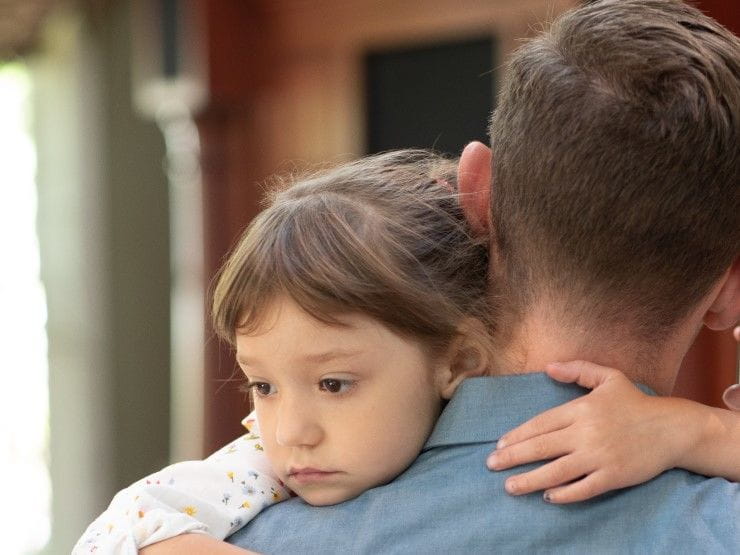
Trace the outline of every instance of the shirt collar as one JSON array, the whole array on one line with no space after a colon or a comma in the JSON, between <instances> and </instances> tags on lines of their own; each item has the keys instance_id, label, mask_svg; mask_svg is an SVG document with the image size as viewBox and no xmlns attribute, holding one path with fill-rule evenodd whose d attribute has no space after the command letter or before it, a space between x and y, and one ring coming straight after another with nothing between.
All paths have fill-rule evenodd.
<instances>
[{"instance_id":1,"label":"shirt collar","mask_svg":"<svg viewBox=\"0 0 740 555\"><path fill-rule=\"evenodd\" d=\"M528 373L524 374L468 378L459 385L453 397L444 409L423 449L425 451L436 447L469 443L484 443L497 441L503 434L528 420L539 413L572 400L585 394L588 390L573 384L564 384L553 380L543 373ZM646 393L654 395L646 386L638 386Z\"/></svg>"}]
</instances>

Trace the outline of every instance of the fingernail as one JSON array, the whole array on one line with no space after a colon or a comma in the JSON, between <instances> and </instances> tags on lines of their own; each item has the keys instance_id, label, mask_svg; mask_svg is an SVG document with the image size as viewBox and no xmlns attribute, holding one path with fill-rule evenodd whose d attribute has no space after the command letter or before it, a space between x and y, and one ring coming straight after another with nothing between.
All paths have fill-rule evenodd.
<instances>
[{"instance_id":1,"label":"fingernail","mask_svg":"<svg viewBox=\"0 0 740 555\"><path fill-rule=\"evenodd\" d=\"M493 470L497 464L498 463L498 459L497 455L494 453L488 456L487 463L488 468Z\"/></svg>"},{"instance_id":2,"label":"fingernail","mask_svg":"<svg viewBox=\"0 0 740 555\"><path fill-rule=\"evenodd\" d=\"M515 481L514 481L510 479L505 482L505 488L508 493L515 493L517 489L517 485Z\"/></svg>"},{"instance_id":3,"label":"fingernail","mask_svg":"<svg viewBox=\"0 0 740 555\"><path fill-rule=\"evenodd\" d=\"M726 406L731 410L740 411L740 384L736 384L727 388L723 394L722 398Z\"/></svg>"},{"instance_id":4,"label":"fingernail","mask_svg":"<svg viewBox=\"0 0 740 555\"><path fill-rule=\"evenodd\" d=\"M504 437L503 437L497 441L496 448L498 449L502 449L508 446L508 442L506 438Z\"/></svg>"},{"instance_id":5,"label":"fingernail","mask_svg":"<svg viewBox=\"0 0 740 555\"><path fill-rule=\"evenodd\" d=\"M550 493L548 492L544 492L543 497L544 501L550 503L552 502L552 498Z\"/></svg>"}]
</instances>

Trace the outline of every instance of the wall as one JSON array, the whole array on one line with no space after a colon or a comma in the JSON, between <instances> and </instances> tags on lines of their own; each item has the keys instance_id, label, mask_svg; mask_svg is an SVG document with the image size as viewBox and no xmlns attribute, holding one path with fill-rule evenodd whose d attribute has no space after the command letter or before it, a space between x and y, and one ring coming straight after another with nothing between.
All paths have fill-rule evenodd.
<instances>
[{"instance_id":1,"label":"wall","mask_svg":"<svg viewBox=\"0 0 740 555\"><path fill-rule=\"evenodd\" d=\"M47 553L67 553L89 522L104 509L115 491L168 462L169 369L169 281L167 188L162 169L163 145L155 125L138 120L131 108L126 3L116 3L95 19L61 6L46 24L38 50L29 60L34 87L35 131L38 149L39 231L42 259L42 275L48 298L50 413L50 459L53 493L53 531Z\"/></svg>"}]
</instances>

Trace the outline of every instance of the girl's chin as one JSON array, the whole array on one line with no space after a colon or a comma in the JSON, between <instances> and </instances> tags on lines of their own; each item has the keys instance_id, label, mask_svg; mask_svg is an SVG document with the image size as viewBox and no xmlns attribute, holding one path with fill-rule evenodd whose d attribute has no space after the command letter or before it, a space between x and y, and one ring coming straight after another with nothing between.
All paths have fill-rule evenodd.
<instances>
[{"instance_id":1,"label":"girl's chin","mask_svg":"<svg viewBox=\"0 0 740 555\"><path fill-rule=\"evenodd\" d=\"M347 501L356 497L368 488L357 491L353 489L337 487L293 487L293 491L307 503L313 506L328 506L338 504Z\"/></svg>"}]
</instances>

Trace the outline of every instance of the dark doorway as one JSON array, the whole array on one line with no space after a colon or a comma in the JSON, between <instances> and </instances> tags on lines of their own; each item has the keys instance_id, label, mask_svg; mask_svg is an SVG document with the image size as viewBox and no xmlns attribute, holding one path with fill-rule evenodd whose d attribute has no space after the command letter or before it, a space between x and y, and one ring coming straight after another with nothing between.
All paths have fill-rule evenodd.
<instances>
[{"instance_id":1,"label":"dark doorway","mask_svg":"<svg viewBox=\"0 0 740 555\"><path fill-rule=\"evenodd\" d=\"M409 147L433 148L442 152L458 154L466 142L476 139L487 143L487 122L493 106L494 92L494 40L490 37L478 39L437 44L420 47L372 52L366 56L368 137L368 152L373 153L390 149Z\"/></svg>"}]
</instances>

